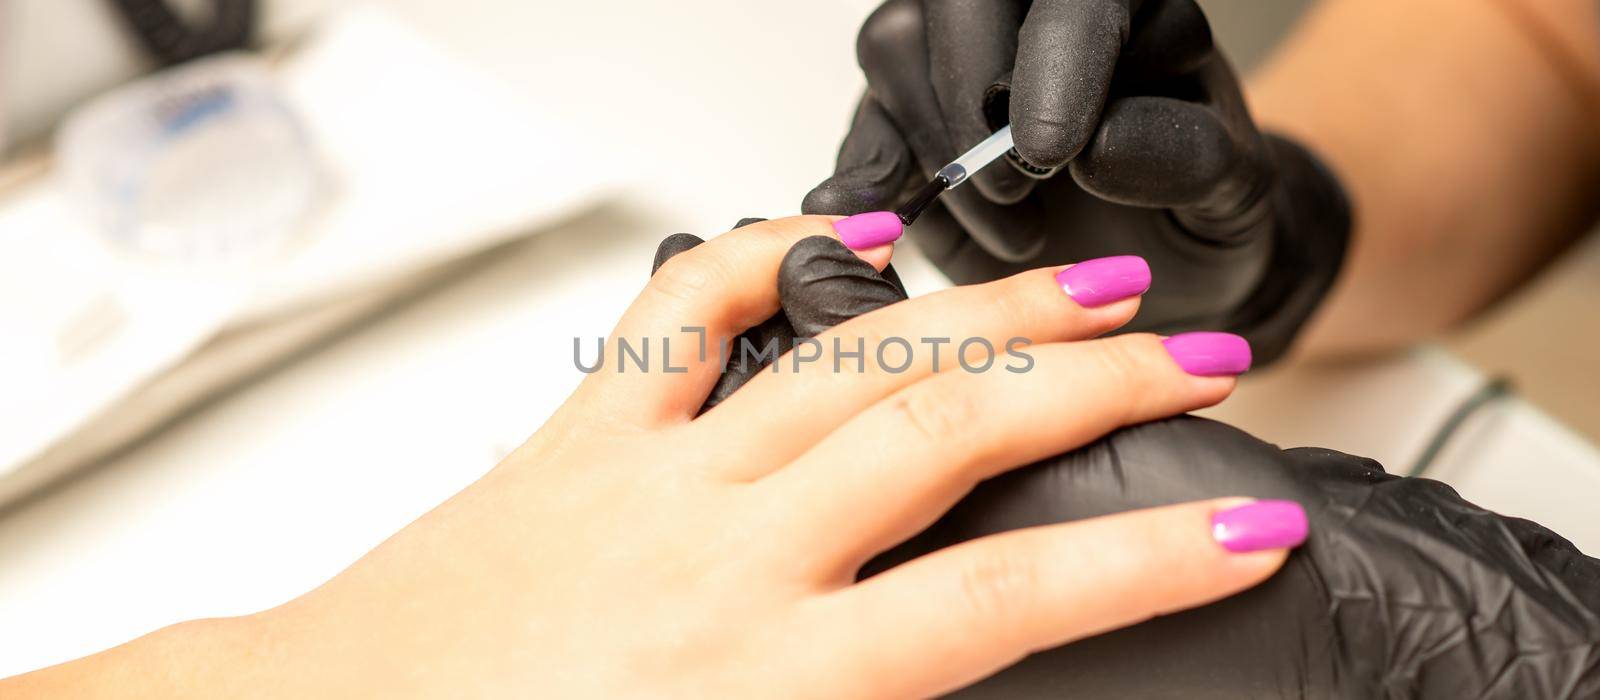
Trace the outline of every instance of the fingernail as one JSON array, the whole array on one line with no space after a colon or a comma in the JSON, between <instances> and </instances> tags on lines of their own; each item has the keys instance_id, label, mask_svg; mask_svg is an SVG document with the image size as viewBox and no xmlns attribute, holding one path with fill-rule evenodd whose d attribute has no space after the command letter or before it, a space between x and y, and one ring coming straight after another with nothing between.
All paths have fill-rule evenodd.
<instances>
[{"instance_id":1,"label":"fingernail","mask_svg":"<svg viewBox=\"0 0 1600 700\"><path fill-rule=\"evenodd\" d=\"M1296 547L1305 541L1308 531L1308 519L1301 504L1286 500L1260 500L1214 513L1212 519L1212 537L1229 552L1242 553L1273 549Z\"/></svg>"},{"instance_id":2,"label":"fingernail","mask_svg":"<svg viewBox=\"0 0 1600 700\"><path fill-rule=\"evenodd\" d=\"M1056 275L1056 280L1068 296L1084 307L1097 307L1142 294L1149 289L1151 282L1151 273L1147 262L1139 256L1114 256L1083 261L1063 270Z\"/></svg>"},{"instance_id":3,"label":"fingernail","mask_svg":"<svg viewBox=\"0 0 1600 700\"><path fill-rule=\"evenodd\" d=\"M1221 376L1238 375L1248 371L1252 363L1252 354L1249 344L1244 338L1230 333L1210 332L1193 332L1172 336L1162 341L1168 352L1185 372L1198 376Z\"/></svg>"},{"instance_id":4,"label":"fingernail","mask_svg":"<svg viewBox=\"0 0 1600 700\"><path fill-rule=\"evenodd\" d=\"M893 242L901 237L903 230L903 224L894 212L879 211L859 214L836 221L833 226L846 246L854 250L861 250L876 247Z\"/></svg>"}]
</instances>

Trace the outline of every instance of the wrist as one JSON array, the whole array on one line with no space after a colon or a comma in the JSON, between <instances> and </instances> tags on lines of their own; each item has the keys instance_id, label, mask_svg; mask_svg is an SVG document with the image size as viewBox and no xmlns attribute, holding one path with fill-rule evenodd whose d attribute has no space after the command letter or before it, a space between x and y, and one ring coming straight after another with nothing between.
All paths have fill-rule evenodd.
<instances>
[{"instance_id":1,"label":"wrist","mask_svg":"<svg viewBox=\"0 0 1600 700\"><path fill-rule=\"evenodd\" d=\"M141 666L153 660L153 681L158 684L149 695L172 698L253 697L277 696L275 679L280 677L278 665L282 654L271 642L270 628L259 614L237 617L194 620L166 628L134 643L147 640L150 647L128 657L125 662Z\"/></svg>"}]
</instances>

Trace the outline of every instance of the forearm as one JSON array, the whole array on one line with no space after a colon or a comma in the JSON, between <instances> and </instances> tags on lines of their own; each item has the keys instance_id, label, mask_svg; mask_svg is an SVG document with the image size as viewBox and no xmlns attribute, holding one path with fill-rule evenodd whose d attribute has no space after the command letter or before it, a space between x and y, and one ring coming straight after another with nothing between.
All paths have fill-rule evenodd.
<instances>
[{"instance_id":1,"label":"forearm","mask_svg":"<svg viewBox=\"0 0 1600 700\"><path fill-rule=\"evenodd\" d=\"M1600 182L1600 11L1591 0L1553 0L1516 6L1521 0L1324 0L1251 83L1250 100L1260 124L1304 142L1338 174L1355 208L1355 230L1343 275L1300 342L1307 356L1379 350L1424 338L1472 316L1509 292L1586 231L1595 218Z\"/></svg>"}]
</instances>

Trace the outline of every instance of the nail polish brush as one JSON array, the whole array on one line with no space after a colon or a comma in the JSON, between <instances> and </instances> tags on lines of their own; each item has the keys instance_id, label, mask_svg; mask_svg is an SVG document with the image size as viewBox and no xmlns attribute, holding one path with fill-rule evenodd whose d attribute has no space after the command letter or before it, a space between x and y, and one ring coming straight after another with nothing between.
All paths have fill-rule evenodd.
<instances>
[{"instance_id":1,"label":"nail polish brush","mask_svg":"<svg viewBox=\"0 0 1600 700\"><path fill-rule=\"evenodd\" d=\"M938 171L929 182L894 212L904 225L909 226L944 192L960 185L973 174L997 160L1014 148L1011 125L1007 125L994 133L974 147Z\"/></svg>"}]
</instances>

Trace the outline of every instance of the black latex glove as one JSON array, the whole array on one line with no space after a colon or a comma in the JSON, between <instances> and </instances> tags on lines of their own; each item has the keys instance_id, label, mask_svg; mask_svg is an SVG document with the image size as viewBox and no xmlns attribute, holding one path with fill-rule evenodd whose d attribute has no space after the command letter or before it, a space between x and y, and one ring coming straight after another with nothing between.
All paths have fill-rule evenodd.
<instances>
[{"instance_id":1,"label":"black latex glove","mask_svg":"<svg viewBox=\"0 0 1600 700\"><path fill-rule=\"evenodd\" d=\"M1321 449L1279 449L1219 423L1183 416L1123 430L1095 444L985 482L928 530L868 564L863 577L936 549L992 533L1198 499L1238 495L1295 500L1306 507L1311 536L1269 581L1226 600L1040 653L958 694L974 697L1027 698L1053 697L1226 699L1329 698L1547 699L1600 697L1600 561L1585 556L1566 540L1534 523L1493 514L1466 502L1442 482L1388 475L1373 461Z\"/></svg>"},{"instance_id":2,"label":"black latex glove","mask_svg":"<svg viewBox=\"0 0 1600 700\"><path fill-rule=\"evenodd\" d=\"M739 354L740 342L748 342L751 348L763 349L775 341L780 353L792 349L795 339L813 337L841 322L906 298L908 293L891 266L880 273L834 238L815 236L798 241L785 256L780 265L778 285L782 311L741 335L729 345L733 350L729 363L702 408L706 410L719 403L770 364L765 355L754 357ZM659 245L652 268L652 275L669 259L704 242L700 237L680 232L668 237ZM736 224L736 229L765 219L747 217Z\"/></svg>"},{"instance_id":3,"label":"black latex glove","mask_svg":"<svg viewBox=\"0 0 1600 700\"><path fill-rule=\"evenodd\" d=\"M113 0L113 5L147 51L164 65L170 66L219 52L243 48L251 41L257 17L256 0L212 0L208 26L197 28L187 21L182 14L173 10L165 0Z\"/></svg>"},{"instance_id":4,"label":"black latex glove","mask_svg":"<svg viewBox=\"0 0 1600 700\"><path fill-rule=\"evenodd\" d=\"M997 163L949 193L910 230L913 241L957 284L988 281L1030 268L1119 254L1142 255L1157 278L1130 330L1227 330L1249 338L1259 365L1279 357L1326 292L1341 265L1350 226L1349 208L1338 183L1309 152L1288 140L1259 132L1249 116L1233 70L1213 46L1209 25L1192 0L891 0L870 16L860 35L857 54L869 85L840 154L835 175L805 197L805 213L844 214L893 209L940 167L1009 121L1026 168ZM1023 172L1064 167L1068 171L1038 181Z\"/></svg>"}]
</instances>

